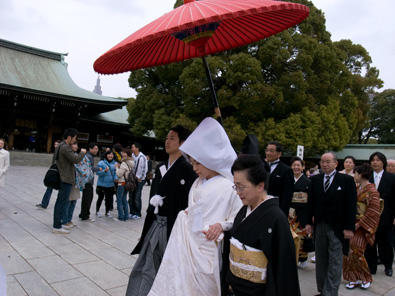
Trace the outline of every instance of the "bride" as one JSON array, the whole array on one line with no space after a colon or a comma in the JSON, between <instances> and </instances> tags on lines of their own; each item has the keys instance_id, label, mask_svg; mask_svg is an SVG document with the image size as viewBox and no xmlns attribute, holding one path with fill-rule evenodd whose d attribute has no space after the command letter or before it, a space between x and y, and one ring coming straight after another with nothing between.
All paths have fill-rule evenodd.
<instances>
[{"instance_id":1,"label":"bride","mask_svg":"<svg viewBox=\"0 0 395 296\"><path fill-rule=\"evenodd\" d=\"M175 223L159 270L149 295L153 296L178 295L220 295L220 285L221 255L223 232L229 230L232 226L234 217L243 205L233 189L233 178L231 172L231 167L237 156L222 126L216 120L206 117L179 149L189 156L195 172L199 177L192 186L189 193L188 208L180 212Z\"/></svg>"}]
</instances>

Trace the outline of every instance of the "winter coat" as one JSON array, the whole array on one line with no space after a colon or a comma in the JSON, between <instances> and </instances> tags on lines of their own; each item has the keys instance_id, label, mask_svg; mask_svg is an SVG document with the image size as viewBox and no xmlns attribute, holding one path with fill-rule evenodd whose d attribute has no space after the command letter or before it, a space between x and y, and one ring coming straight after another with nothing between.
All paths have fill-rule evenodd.
<instances>
[{"instance_id":1,"label":"winter coat","mask_svg":"<svg viewBox=\"0 0 395 296\"><path fill-rule=\"evenodd\" d=\"M96 173L99 177L98 179L97 186L100 186L109 188L114 186L114 180L118 180L115 169L115 164L118 163L114 160L109 163L108 162L107 160L102 160L98 163L97 167L102 169L101 171L97 171ZM111 168L106 172L105 171L107 167Z\"/></svg>"},{"instance_id":2,"label":"winter coat","mask_svg":"<svg viewBox=\"0 0 395 296\"><path fill-rule=\"evenodd\" d=\"M118 182L120 183L125 182L125 177L126 179L129 174L130 170L132 170L133 170L135 165L134 162L133 158L129 157L125 157L127 158L122 158L120 167L116 169L116 174L118 178ZM130 166L130 169L129 168Z\"/></svg>"},{"instance_id":3,"label":"winter coat","mask_svg":"<svg viewBox=\"0 0 395 296\"><path fill-rule=\"evenodd\" d=\"M78 163L82 160L86 153L80 152L79 154L75 154L71 146L64 141L62 141L56 148L54 153L56 158L58 150L59 152L59 156L56 160L60 176L61 181L65 183L71 184L75 184L76 175L75 170L74 164Z\"/></svg>"}]
</instances>

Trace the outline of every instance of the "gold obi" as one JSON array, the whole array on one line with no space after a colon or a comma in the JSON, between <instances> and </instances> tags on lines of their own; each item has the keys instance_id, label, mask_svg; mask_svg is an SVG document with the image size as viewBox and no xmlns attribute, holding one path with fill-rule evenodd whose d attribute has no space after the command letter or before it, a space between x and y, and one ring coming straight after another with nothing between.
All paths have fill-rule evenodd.
<instances>
[{"instance_id":1,"label":"gold obi","mask_svg":"<svg viewBox=\"0 0 395 296\"><path fill-rule=\"evenodd\" d=\"M360 219L365 215L366 211L366 209L367 205L365 203L361 202L357 202L357 212L356 219ZM380 215L381 215L384 209L384 200L380 198Z\"/></svg>"},{"instance_id":2,"label":"gold obi","mask_svg":"<svg viewBox=\"0 0 395 296\"><path fill-rule=\"evenodd\" d=\"M367 207L365 203L359 202L357 202L357 212L356 219L360 219L364 216L366 211L366 207Z\"/></svg>"},{"instance_id":3,"label":"gold obi","mask_svg":"<svg viewBox=\"0 0 395 296\"><path fill-rule=\"evenodd\" d=\"M230 244L230 269L233 275L242 279L247 280L254 283L266 283L266 273L268 261L263 251L262 252L242 250L238 248L232 244Z\"/></svg>"},{"instance_id":4,"label":"gold obi","mask_svg":"<svg viewBox=\"0 0 395 296\"><path fill-rule=\"evenodd\" d=\"M308 195L306 192L294 192L293 195L292 202L295 203L307 203Z\"/></svg>"}]
</instances>

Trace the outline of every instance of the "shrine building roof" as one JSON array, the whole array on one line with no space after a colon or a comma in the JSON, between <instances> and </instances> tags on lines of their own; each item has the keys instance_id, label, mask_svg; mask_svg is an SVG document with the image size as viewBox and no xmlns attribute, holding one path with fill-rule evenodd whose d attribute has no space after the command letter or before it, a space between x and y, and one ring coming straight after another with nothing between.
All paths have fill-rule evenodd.
<instances>
[{"instance_id":1,"label":"shrine building roof","mask_svg":"<svg viewBox=\"0 0 395 296\"><path fill-rule=\"evenodd\" d=\"M35 95L51 97L65 100L78 101L92 104L107 105L110 110L116 109L126 105L127 100L104 96L92 92L84 89L75 84L68 72L67 65L63 58L68 54L48 51L0 39L0 88L8 90L21 91Z\"/></svg>"}]
</instances>

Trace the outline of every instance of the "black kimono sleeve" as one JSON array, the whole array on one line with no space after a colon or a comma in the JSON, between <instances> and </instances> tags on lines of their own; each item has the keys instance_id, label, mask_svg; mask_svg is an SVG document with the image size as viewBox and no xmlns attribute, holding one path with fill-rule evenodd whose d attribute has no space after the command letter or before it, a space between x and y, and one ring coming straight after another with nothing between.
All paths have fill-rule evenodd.
<instances>
[{"instance_id":1,"label":"black kimono sleeve","mask_svg":"<svg viewBox=\"0 0 395 296\"><path fill-rule=\"evenodd\" d=\"M285 219L278 219L274 227L271 248L271 264L268 265L268 275L266 291L266 295L291 296L291 295L300 296L300 292L296 259L295 247L289 227L288 221Z\"/></svg>"}]
</instances>

